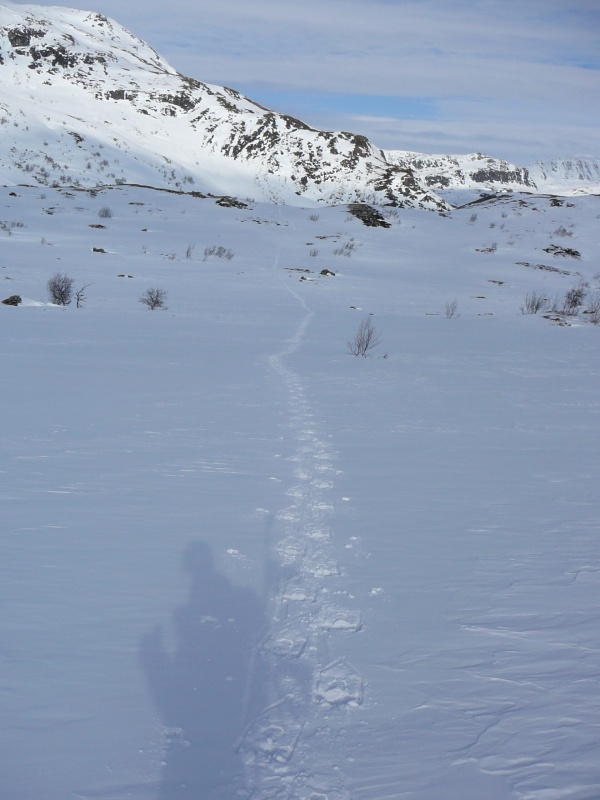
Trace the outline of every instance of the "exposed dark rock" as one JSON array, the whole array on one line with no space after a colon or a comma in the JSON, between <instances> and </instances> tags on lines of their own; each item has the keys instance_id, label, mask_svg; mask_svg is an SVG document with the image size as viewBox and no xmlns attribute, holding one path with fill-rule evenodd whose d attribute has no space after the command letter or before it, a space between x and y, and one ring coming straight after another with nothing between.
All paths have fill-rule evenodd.
<instances>
[{"instance_id":1,"label":"exposed dark rock","mask_svg":"<svg viewBox=\"0 0 600 800\"><path fill-rule=\"evenodd\" d=\"M32 38L43 38L45 35L45 31L31 28L15 28L6 32L10 43L14 47L29 47Z\"/></svg>"},{"instance_id":2,"label":"exposed dark rock","mask_svg":"<svg viewBox=\"0 0 600 800\"><path fill-rule=\"evenodd\" d=\"M534 265L528 262L523 261L515 262L515 263L529 268L545 271L562 275L567 276L571 275L572 273L566 270L562 270L558 268L542 264L538 264Z\"/></svg>"},{"instance_id":3,"label":"exposed dark rock","mask_svg":"<svg viewBox=\"0 0 600 800\"><path fill-rule=\"evenodd\" d=\"M447 188L450 184L450 180L448 177L441 175L426 175L425 178L425 182L427 186L437 188Z\"/></svg>"},{"instance_id":4,"label":"exposed dark rock","mask_svg":"<svg viewBox=\"0 0 600 800\"><path fill-rule=\"evenodd\" d=\"M234 198L225 196L217 199L216 204L222 207L229 208L233 208L244 209L249 207L244 203ZM196 193L190 193L193 194L198 194Z\"/></svg>"},{"instance_id":5,"label":"exposed dark rock","mask_svg":"<svg viewBox=\"0 0 600 800\"><path fill-rule=\"evenodd\" d=\"M569 248L564 248L560 246L556 245L552 245L547 248L543 248L544 252L546 252L555 256L565 257L569 257L574 258L579 260L581 257L581 253L575 249Z\"/></svg>"},{"instance_id":6,"label":"exposed dark rock","mask_svg":"<svg viewBox=\"0 0 600 800\"><path fill-rule=\"evenodd\" d=\"M521 168L513 170L503 170L491 168L474 171L471 175L472 180L479 183L495 182L504 184L509 183L522 183L526 185L530 185L529 176L528 172L525 168Z\"/></svg>"},{"instance_id":7,"label":"exposed dark rock","mask_svg":"<svg viewBox=\"0 0 600 800\"><path fill-rule=\"evenodd\" d=\"M164 103L168 103L179 107L186 111L190 111L195 108L199 101L194 100L191 96L183 92L176 94L159 95L159 100Z\"/></svg>"},{"instance_id":8,"label":"exposed dark rock","mask_svg":"<svg viewBox=\"0 0 600 800\"><path fill-rule=\"evenodd\" d=\"M33 46L28 50L33 60L31 66L36 66L38 62L47 59L52 59L52 66L65 68L70 67L74 67L78 61L78 56L68 51L62 44L40 48Z\"/></svg>"},{"instance_id":9,"label":"exposed dark rock","mask_svg":"<svg viewBox=\"0 0 600 800\"><path fill-rule=\"evenodd\" d=\"M18 295L13 295L1 301L3 305L12 306L17 306L21 304L22 298Z\"/></svg>"},{"instance_id":10,"label":"exposed dark rock","mask_svg":"<svg viewBox=\"0 0 600 800\"><path fill-rule=\"evenodd\" d=\"M384 218L380 212L371 206L360 203L352 203L354 204L349 204L348 209L351 214L362 221L364 225L371 227L377 227L390 228L391 226Z\"/></svg>"}]
</instances>

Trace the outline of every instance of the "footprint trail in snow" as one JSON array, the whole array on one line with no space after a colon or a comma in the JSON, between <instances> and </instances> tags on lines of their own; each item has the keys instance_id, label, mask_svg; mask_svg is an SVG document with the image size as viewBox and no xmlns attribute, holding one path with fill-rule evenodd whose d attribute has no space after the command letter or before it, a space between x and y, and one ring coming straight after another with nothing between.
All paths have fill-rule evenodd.
<instances>
[{"instance_id":1,"label":"footprint trail in snow","mask_svg":"<svg viewBox=\"0 0 600 800\"><path fill-rule=\"evenodd\" d=\"M270 599L270 629L260 644L257 656L266 665L269 676L268 704L247 726L239 747L244 760L250 797L266 800L350 800L352 792L341 768L335 763L334 746L348 723L348 714L363 702L363 678L344 657L336 654L343 646L343 637L361 630L361 614L344 588L343 571L335 559L334 534L331 525L334 509L330 498L336 473L331 447L320 434L300 379L285 363L285 358L301 345L312 314L308 312L285 352L270 357L270 365L283 381L289 394L291 428L297 444L294 456L296 482L286 491L290 503L280 511L275 557L279 579Z\"/></svg>"}]
</instances>

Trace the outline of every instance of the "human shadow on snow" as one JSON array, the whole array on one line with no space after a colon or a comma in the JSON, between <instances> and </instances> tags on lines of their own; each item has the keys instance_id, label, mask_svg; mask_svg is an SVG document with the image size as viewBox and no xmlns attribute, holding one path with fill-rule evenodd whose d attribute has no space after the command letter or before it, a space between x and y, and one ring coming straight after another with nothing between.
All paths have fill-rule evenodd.
<instances>
[{"instance_id":1,"label":"human shadow on snow","mask_svg":"<svg viewBox=\"0 0 600 800\"><path fill-rule=\"evenodd\" d=\"M183 567L191 579L189 600L174 611L173 622L176 638L176 649L171 655L165 647L159 625L141 639L139 657L164 724L167 744L160 784L159 800L197 800L201 798L231 798L243 784L242 765L235 746L245 725L265 706L266 666L257 655L257 645L266 631L265 606L252 590L235 587L215 569L210 548L200 541L189 544L184 554Z\"/></svg>"}]
</instances>

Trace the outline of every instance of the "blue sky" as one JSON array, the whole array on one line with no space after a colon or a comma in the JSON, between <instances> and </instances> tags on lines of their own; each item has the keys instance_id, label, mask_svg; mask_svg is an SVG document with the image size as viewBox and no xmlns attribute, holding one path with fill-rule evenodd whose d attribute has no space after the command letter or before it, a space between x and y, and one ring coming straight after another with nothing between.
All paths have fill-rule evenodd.
<instances>
[{"instance_id":1,"label":"blue sky","mask_svg":"<svg viewBox=\"0 0 600 800\"><path fill-rule=\"evenodd\" d=\"M331 0L262 0L258 5L242 0L127 0L72 0L68 6L97 11L112 17L153 46L180 72L207 82L231 86L270 108L299 117L318 128L355 131L369 136L379 147L427 152L465 153L479 151L521 163L543 158L583 155L600 156L600 5L597 0Z\"/></svg>"}]
</instances>

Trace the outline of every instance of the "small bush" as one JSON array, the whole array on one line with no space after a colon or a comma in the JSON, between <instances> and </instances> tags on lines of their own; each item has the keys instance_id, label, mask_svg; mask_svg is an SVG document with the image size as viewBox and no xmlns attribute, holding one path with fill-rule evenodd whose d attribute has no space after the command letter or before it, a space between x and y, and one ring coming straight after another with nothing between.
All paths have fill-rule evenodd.
<instances>
[{"instance_id":1,"label":"small bush","mask_svg":"<svg viewBox=\"0 0 600 800\"><path fill-rule=\"evenodd\" d=\"M368 316L361 322L357 331L353 338L347 342L347 348L349 353L354 356L366 357L368 353L380 343L380 336Z\"/></svg>"},{"instance_id":2,"label":"small bush","mask_svg":"<svg viewBox=\"0 0 600 800\"><path fill-rule=\"evenodd\" d=\"M57 305L66 306L70 303L73 295L73 289L74 279L62 273L57 273L50 278L47 284L47 288L52 302Z\"/></svg>"},{"instance_id":3,"label":"small bush","mask_svg":"<svg viewBox=\"0 0 600 800\"><path fill-rule=\"evenodd\" d=\"M551 311L564 316L576 316L584 300L588 293L589 288L589 284L582 279L578 283L569 289L562 300L557 296L551 305Z\"/></svg>"},{"instance_id":4,"label":"small bush","mask_svg":"<svg viewBox=\"0 0 600 800\"><path fill-rule=\"evenodd\" d=\"M553 235L563 237L571 237L573 234L573 232L568 230L563 226L561 224L555 231L554 229Z\"/></svg>"},{"instance_id":5,"label":"small bush","mask_svg":"<svg viewBox=\"0 0 600 800\"><path fill-rule=\"evenodd\" d=\"M213 257L217 258L231 260L234 255L232 251L222 246L213 245L204 249L204 261L208 260L208 258Z\"/></svg>"},{"instance_id":6,"label":"small bush","mask_svg":"<svg viewBox=\"0 0 600 800\"><path fill-rule=\"evenodd\" d=\"M315 222L319 220L319 214L315 213L312 213L309 217L310 221L311 221Z\"/></svg>"},{"instance_id":7,"label":"small bush","mask_svg":"<svg viewBox=\"0 0 600 800\"><path fill-rule=\"evenodd\" d=\"M562 313L569 316L576 316L588 292L588 285L585 281L581 280L574 286L566 292L563 304Z\"/></svg>"},{"instance_id":8,"label":"small bush","mask_svg":"<svg viewBox=\"0 0 600 800\"><path fill-rule=\"evenodd\" d=\"M477 213L473 213L470 217L470 222L472 223L476 222L478 217Z\"/></svg>"},{"instance_id":9,"label":"small bush","mask_svg":"<svg viewBox=\"0 0 600 800\"><path fill-rule=\"evenodd\" d=\"M142 295L139 300L139 302L147 306L151 310L155 310L156 308L165 309L167 308L165 304L167 296L167 292L160 288L148 288Z\"/></svg>"},{"instance_id":10,"label":"small bush","mask_svg":"<svg viewBox=\"0 0 600 800\"><path fill-rule=\"evenodd\" d=\"M342 245L338 248L334 249L333 254L337 256L341 256L350 257L352 252L355 248L355 244L353 240L350 240Z\"/></svg>"},{"instance_id":11,"label":"small bush","mask_svg":"<svg viewBox=\"0 0 600 800\"><path fill-rule=\"evenodd\" d=\"M448 319L457 318L457 299L452 299L454 300L446 302L445 309L446 318Z\"/></svg>"},{"instance_id":12,"label":"small bush","mask_svg":"<svg viewBox=\"0 0 600 800\"><path fill-rule=\"evenodd\" d=\"M524 306L521 306L521 312L523 315L528 314L536 314L540 311L545 309L547 305L547 300L543 294L534 290L526 295Z\"/></svg>"},{"instance_id":13,"label":"small bush","mask_svg":"<svg viewBox=\"0 0 600 800\"><path fill-rule=\"evenodd\" d=\"M85 285L75 292L76 306L78 309L81 308L86 301L87 297L84 293L87 288L93 284L89 284Z\"/></svg>"},{"instance_id":14,"label":"small bush","mask_svg":"<svg viewBox=\"0 0 600 800\"><path fill-rule=\"evenodd\" d=\"M596 325L600 325L600 292L595 291L588 296L588 300L586 308L587 313L591 322Z\"/></svg>"},{"instance_id":15,"label":"small bush","mask_svg":"<svg viewBox=\"0 0 600 800\"><path fill-rule=\"evenodd\" d=\"M105 206L99 210L98 215L100 218L107 219L112 218L113 214L110 208Z\"/></svg>"}]
</instances>

